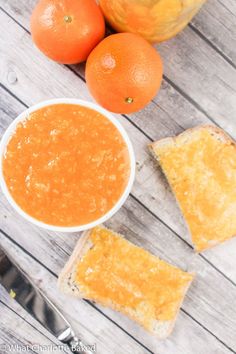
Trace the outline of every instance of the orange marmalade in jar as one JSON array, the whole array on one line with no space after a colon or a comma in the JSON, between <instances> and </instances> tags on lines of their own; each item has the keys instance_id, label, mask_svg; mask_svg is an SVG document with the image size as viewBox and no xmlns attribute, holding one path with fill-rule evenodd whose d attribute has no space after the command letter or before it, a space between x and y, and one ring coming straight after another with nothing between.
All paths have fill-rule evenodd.
<instances>
[{"instance_id":1,"label":"orange marmalade in jar","mask_svg":"<svg viewBox=\"0 0 236 354\"><path fill-rule=\"evenodd\" d=\"M153 43L164 41L174 36L184 28L191 20L205 2L207 0L100 0L99 2L103 12L107 20L113 28L119 32L131 32L140 34L149 41Z\"/></svg>"}]
</instances>

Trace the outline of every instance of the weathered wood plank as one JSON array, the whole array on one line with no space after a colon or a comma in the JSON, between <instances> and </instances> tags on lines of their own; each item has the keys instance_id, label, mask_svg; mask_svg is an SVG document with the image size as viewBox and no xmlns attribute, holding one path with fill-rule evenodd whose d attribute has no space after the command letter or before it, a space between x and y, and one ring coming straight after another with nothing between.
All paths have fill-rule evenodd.
<instances>
[{"instance_id":1,"label":"weathered wood plank","mask_svg":"<svg viewBox=\"0 0 236 354\"><path fill-rule=\"evenodd\" d=\"M168 42L161 44L158 48L165 61L165 72L168 78L174 82L187 96L203 109L203 110L225 129L230 133L235 136L235 124L236 103L235 99L236 91L236 71L232 66L189 27L187 27L181 34Z\"/></svg>"},{"instance_id":2,"label":"weathered wood plank","mask_svg":"<svg viewBox=\"0 0 236 354\"><path fill-rule=\"evenodd\" d=\"M4 55L0 57L1 71L1 82L22 100L30 105L44 99L63 96L84 98L90 99L87 89L80 79L65 67L49 61L43 56L33 47L29 36L10 19L6 15L2 14L2 28L4 40L0 44ZM147 144L149 141L144 135L123 117L118 116L121 121L129 133L134 144L138 165L135 186L133 190L134 195L138 198L158 216L185 239L190 242L189 235L177 206L171 193L160 171L152 160L147 150ZM207 258L229 277L236 282L236 275L234 270L236 267L236 259L232 252L231 242L229 242L222 246L214 249L207 252ZM14 72L17 78L16 82L12 84L8 82L9 72ZM170 102L170 106L175 94L169 90ZM143 116L144 121L148 122L149 116ZM6 40L10 47L4 45ZM156 126L158 131L158 123Z\"/></svg>"},{"instance_id":3,"label":"weathered wood plank","mask_svg":"<svg viewBox=\"0 0 236 354\"><path fill-rule=\"evenodd\" d=\"M208 0L199 13L192 21L192 26L198 30L202 34L215 46L236 66L236 4L235 0Z\"/></svg>"},{"instance_id":4,"label":"weathered wood plank","mask_svg":"<svg viewBox=\"0 0 236 354\"><path fill-rule=\"evenodd\" d=\"M107 224L115 229L125 234L133 242L141 246L171 262L185 269L190 269L200 273L197 278L195 283L188 296L188 302L185 303L183 308L187 311L201 323L216 334L221 335L221 326L223 325L229 329L225 332L232 338L234 344L234 332L236 328L236 315L229 305L233 305L236 300L230 298L236 296L236 288L226 280L203 260L200 256L193 256L192 251L188 246L178 239L165 227L143 208L140 208L133 198L130 198L123 209ZM0 205L2 211L2 215L0 219L0 227L12 237L15 241L19 243L42 262L57 275L71 252L78 238L77 234L65 235L58 233L50 233L32 226L14 213L11 208L5 200L3 199ZM112 318L140 341L155 351L156 340L150 337L131 322L119 314L115 314L111 311L102 309L108 315ZM19 103L14 105L15 100L3 91L1 95L1 107L5 107L7 102L14 117L19 107ZM8 115L3 115L2 117L6 124L12 118ZM185 321L179 322L179 328L185 327ZM177 343L180 345L182 337L178 337ZM228 319L227 311L229 311L231 316L231 320ZM220 282L223 288L217 289ZM175 335L170 340L176 341ZM223 340L230 341L228 337ZM193 333L197 330L194 326ZM228 296L228 298L225 297L225 291ZM32 244L32 237L35 239ZM218 321L214 321L217 317Z\"/></svg>"},{"instance_id":5,"label":"weathered wood plank","mask_svg":"<svg viewBox=\"0 0 236 354\"><path fill-rule=\"evenodd\" d=\"M112 338L112 328L104 329L97 333L97 327L101 328L101 324L97 324L95 317L91 322L89 310L83 311L83 307L89 305L80 300L72 299L58 293L55 282L55 278L40 265L23 252L0 233L0 244L10 251L12 255L20 262L22 268L29 273L30 268L30 276L36 283L50 298L58 306L63 309L64 314L68 317L73 325L83 334L84 327L89 328L91 325L91 331L95 332L97 345L98 349L98 353L103 352L101 345L98 341L103 341L114 342L114 338ZM190 318L185 313L181 312L173 335L168 340L160 342L146 333L134 323L123 316L119 314L114 314L114 318L119 324L124 325L127 330L138 338L143 338L146 343L148 339L152 343L154 353L159 354L173 354L173 352L177 354L192 353L196 350L198 354L205 354L205 347L207 342L210 352L219 353L229 353L229 350ZM44 247L36 252L35 247L32 247L32 242L23 243L27 246L27 250L37 254L37 258L44 261L44 264L48 266L49 259L44 257ZM116 351L111 347L104 352L120 354L125 347L126 353L141 353L138 351L129 351L127 345L126 347L123 341L119 348L117 343ZM22 233L13 238L18 242L22 242L23 231L27 237L29 233L22 229ZM113 311L98 307L109 316L113 315ZM55 262L49 266L53 271L56 266ZM38 237L38 234L34 233L34 239ZM133 233L133 238L137 237ZM187 330L188 336L185 335ZM146 353L143 349L142 353Z\"/></svg>"}]
</instances>

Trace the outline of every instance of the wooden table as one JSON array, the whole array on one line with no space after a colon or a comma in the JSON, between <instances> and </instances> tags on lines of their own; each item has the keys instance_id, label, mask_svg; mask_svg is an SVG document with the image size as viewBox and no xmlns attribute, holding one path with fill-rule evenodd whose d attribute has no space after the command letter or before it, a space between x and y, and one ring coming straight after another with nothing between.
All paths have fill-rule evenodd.
<instances>
[{"instance_id":1,"label":"wooden table","mask_svg":"<svg viewBox=\"0 0 236 354\"><path fill-rule=\"evenodd\" d=\"M166 341L158 341L126 317L107 309L78 300L71 299L58 292L56 285L58 274L70 255L80 234L64 234L45 231L31 225L15 213L1 194L0 203L0 244L10 252L21 266L56 305L58 305L87 343L96 343L98 354L142 354L146 353L165 354L225 354L236 353L236 238L201 254L194 254L186 227L165 179L148 153L147 144L151 141L179 133L188 128L204 123L218 124L236 139L236 0L209 0L191 24L177 37L157 47L165 61L165 75L161 92L142 112L128 116L117 116L131 137L137 158L137 171L135 185L125 205L107 224L115 230L122 233L131 241L181 268L196 271L197 275L183 305L173 334ZM91 100L84 81L84 66L62 66L48 60L33 46L29 31L29 19L36 0L0 0L0 71L1 75L0 98L0 135L15 117L27 107L46 99L58 97L73 97ZM12 300L1 287L0 292L0 344L17 344L21 346L34 343L45 345L57 344L56 340ZM64 352L48 347L45 353ZM1 354L7 351L0 347ZM27 352L35 352L34 347Z\"/></svg>"}]
</instances>

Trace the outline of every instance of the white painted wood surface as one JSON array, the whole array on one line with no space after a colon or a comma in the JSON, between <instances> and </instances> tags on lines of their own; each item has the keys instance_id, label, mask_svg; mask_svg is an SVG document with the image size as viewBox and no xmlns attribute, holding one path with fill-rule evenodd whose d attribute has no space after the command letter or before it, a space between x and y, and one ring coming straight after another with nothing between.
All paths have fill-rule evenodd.
<instances>
[{"instance_id":1,"label":"white painted wood surface","mask_svg":"<svg viewBox=\"0 0 236 354\"><path fill-rule=\"evenodd\" d=\"M98 353L120 354L124 353L187 354L216 354L236 352L236 238L201 255L194 255L186 227L167 184L160 170L150 157L146 147L150 141L178 133L197 124L214 122L236 138L236 0L209 0L190 25L174 39L158 46L165 63L165 77L160 94L142 112L129 116L117 116L128 132L134 144L137 161L137 173L135 185L126 205L106 224L125 235L128 239L177 266L196 272L197 276L182 307L175 330L168 340L160 342L131 321L119 314L81 300L70 300L56 290L56 278L71 252L80 234L69 235L42 231L26 222L14 212L1 194L0 201L0 244L8 250L41 288L63 311L87 343L96 343ZM33 46L29 33L29 17L36 0L0 0L0 107L0 136L17 115L28 106L45 99L65 96L91 99L83 80L84 66L65 67L49 61ZM57 341L0 289L0 343L32 343L49 344Z\"/></svg>"}]
</instances>

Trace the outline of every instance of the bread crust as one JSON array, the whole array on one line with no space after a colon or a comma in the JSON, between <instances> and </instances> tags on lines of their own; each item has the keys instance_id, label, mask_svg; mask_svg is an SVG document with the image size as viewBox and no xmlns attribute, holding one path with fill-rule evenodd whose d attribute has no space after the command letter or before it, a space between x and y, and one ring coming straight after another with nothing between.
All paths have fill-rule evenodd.
<instances>
[{"instance_id":1,"label":"bread crust","mask_svg":"<svg viewBox=\"0 0 236 354\"><path fill-rule=\"evenodd\" d=\"M90 230L83 233L80 238L72 254L59 276L58 283L58 287L63 293L81 298L87 298L81 292L77 283L76 285L76 270L77 266L81 259L88 251L93 245L90 239L90 234L92 230ZM185 296L191 284L193 279L191 279L183 292L182 298L180 302L175 316L173 320L165 321L161 321L153 318L153 324L152 328L149 332L153 335L160 339L164 339L169 336L173 329L181 306L183 302ZM128 309L123 309L111 302L104 304L113 310L120 312L124 314L132 320L136 322L142 326L142 320L137 312L133 311L133 312ZM124 236L112 231L110 231L122 237ZM104 306L101 302L100 304ZM102 225L104 229L105 227ZM89 298L86 299L90 300Z\"/></svg>"},{"instance_id":2,"label":"bread crust","mask_svg":"<svg viewBox=\"0 0 236 354\"><path fill-rule=\"evenodd\" d=\"M73 295L74 296L76 295L82 298L83 296L80 292L79 288L78 287L75 283L76 273L76 266L86 252L88 250L92 247L92 243L89 239L90 235L90 230L88 231L83 232L78 241L75 248L74 249L72 254L59 275L58 282L58 286L61 291L67 294Z\"/></svg>"},{"instance_id":3,"label":"bread crust","mask_svg":"<svg viewBox=\"0 0 236 354\"><path fill-rule=\"evenodd\" d=\"M187 129L178 135L161 139L148 145L151 152L155 154L154 156L158 161L158 157L155 153L155 149L157 146L164 145L168 145L166 144L171 143L175 144L177 140L178 138L178 140L182 138L184 144L184 140L188 141L188 140L192 138L194 133L203 129L203 130L207 130L211 132L216 138L222 142L227 143L227 142L236 144L235 143L235 141L230 137L220 128L216 126L210 125L200 125L195 127Z\"/></svg>"}]
</instances>

